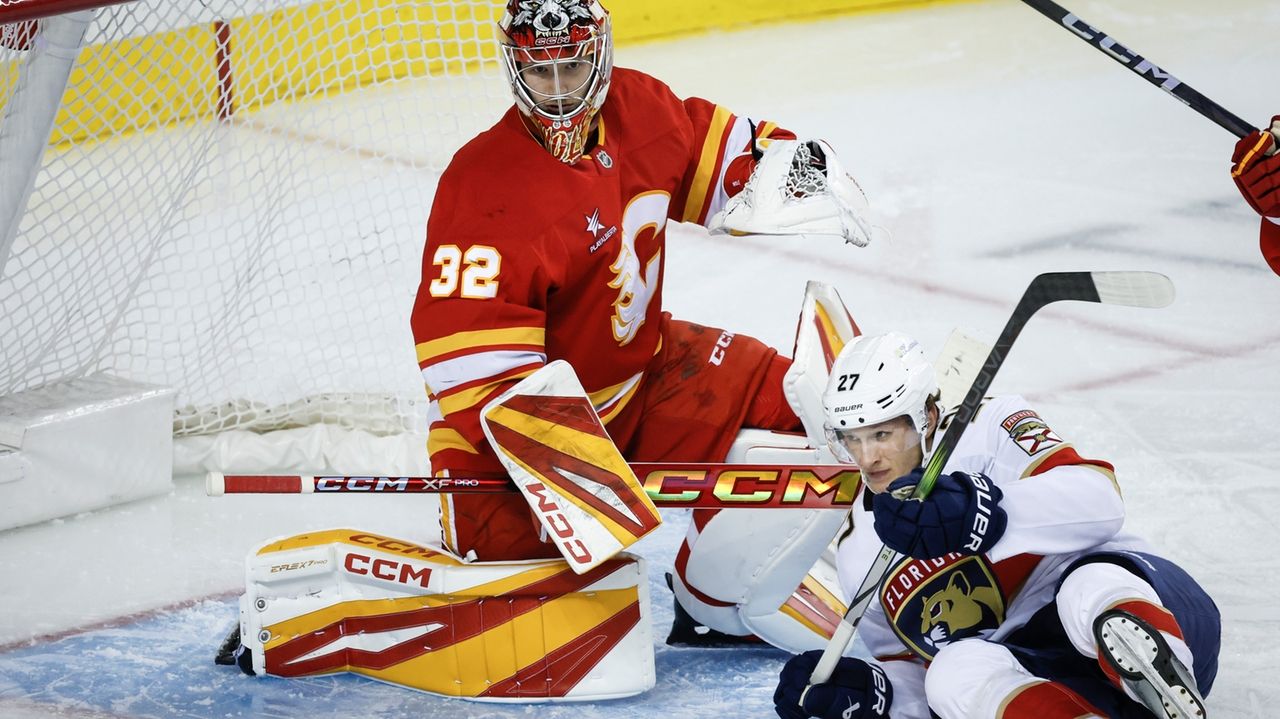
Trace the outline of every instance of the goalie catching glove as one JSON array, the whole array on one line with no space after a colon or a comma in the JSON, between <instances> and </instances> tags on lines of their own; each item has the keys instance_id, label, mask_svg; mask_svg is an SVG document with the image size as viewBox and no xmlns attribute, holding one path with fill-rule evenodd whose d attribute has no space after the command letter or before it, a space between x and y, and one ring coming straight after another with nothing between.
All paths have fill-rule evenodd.
<instances>
[{"instance_id":1,"label":"goalie catching glove","mask_svg":"<svg viewBox=\"0 0 1280 719\"><path fill-rule=\"evenodd\" d=\"M867 199L858 183L846 173L830 145L824 141L759 140L756 152L763 146L753 171L743 190L729 200L723 209L713 216L708 226L713 234L835 236L861 248L870 242L871 229Z\"/></svg>"}]
</instances>

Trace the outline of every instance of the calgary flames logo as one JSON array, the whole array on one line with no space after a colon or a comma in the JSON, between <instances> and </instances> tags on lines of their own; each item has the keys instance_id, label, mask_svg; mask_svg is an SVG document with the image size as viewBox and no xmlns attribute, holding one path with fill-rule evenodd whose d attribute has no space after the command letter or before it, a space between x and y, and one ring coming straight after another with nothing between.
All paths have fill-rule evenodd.
<instances>
[{"instance_id":1,"label":"calgary flames logo","mask_svg":"<svg viewBox=\"0 0 1280 719\"><path fill-rule=\"evenodd\" d=\"M637 249L637 240L643 237L655 236L664 231L670 196L664 192L653 191L641 194L632 199L624 212L622 222L622 239L617 256L610 268L615 276L607 285L619 291L613 303L614 313L611 319L614 338L622 347L634 340L647 317L650 302L657 290L661 271L661 246L657 249L647 261L642 261Z\"/></svg>"}]
</instances>

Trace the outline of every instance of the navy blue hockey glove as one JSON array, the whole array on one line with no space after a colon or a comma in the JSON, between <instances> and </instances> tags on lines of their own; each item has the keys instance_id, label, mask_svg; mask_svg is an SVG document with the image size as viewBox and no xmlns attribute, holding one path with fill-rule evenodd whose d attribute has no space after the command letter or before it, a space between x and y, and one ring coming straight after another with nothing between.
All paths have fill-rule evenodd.
<instances>
[{"instance_id":1,"label":"navy blue hockey glove","mask_svg":"<svg viewBox=\"0 0 1280 719\"><path fill-rule=\"evenodd\" d=\"M828 682L816 685L804 693L810 677L822 654L821 650L813 650L791 658L780 672L779 684L774 695L775 710L782 719L804 719L808 717L821 717L825 719L887 719L892 699L892 686L882 669L856 658L844 657L840 659ZM799 703L803 692L804 698L803 706Z\"/></svg>"},{"instance_id":2,"label":"navy blue hockey glove","mask_svg":"<svg viewBox=\"0 0 1280 719\"><path fill-rule=\"evenodd\" d=\"M905 490L899 494L906 494L922 479L923 469L917 469L909 475L899 478L890 484L886 492L874 496L873 505L875 531L885 544L899 553L918 559L938 558L952 552L971 555L986 553L1001 538L1007 526L1007 514L999 505L1004 493L985 475L978 473L956 472L939 476L933 490L924 500L902 499L892 496L895 490Z\"/></svg>"}]
</instances>

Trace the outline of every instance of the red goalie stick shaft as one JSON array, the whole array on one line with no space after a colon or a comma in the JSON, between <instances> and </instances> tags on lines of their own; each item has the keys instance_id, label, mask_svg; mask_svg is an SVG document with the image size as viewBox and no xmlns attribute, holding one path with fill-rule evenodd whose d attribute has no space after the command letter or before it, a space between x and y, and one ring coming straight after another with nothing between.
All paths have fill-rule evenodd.
<instances>
[{"instance_id":1,"label":"red goalie stick shaft","mask_svg":"<svg viewBox=\"0 0 1280 719\"><path fill-rule=\"evenodd\" d=\"M710 508L741 508L848 509L860 485L860 473L856 468L840 465L765 465L678 463L631 463L631 467L654 504L659 507ZM211 496L230 494L312 494L508 493L517 491L506 476L441 477L375 476L243 475L210 473L207 478L207 493Z\"/></svg>"}]
</instances>

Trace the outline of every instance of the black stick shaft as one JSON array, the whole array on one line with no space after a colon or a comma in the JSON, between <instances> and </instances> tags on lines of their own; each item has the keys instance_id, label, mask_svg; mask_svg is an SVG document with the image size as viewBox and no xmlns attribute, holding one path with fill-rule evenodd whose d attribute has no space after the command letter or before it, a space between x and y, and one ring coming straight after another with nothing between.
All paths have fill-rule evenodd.
<instances>
[{"instance_id":1,"label":"black stick shaft","mask_svg":"<svg viewBox=\"0 0 1280 719\"><path fill-rule=\"evenodd\" d=\"M1077 16L1051 0L1021 0L1026 4L1067 29L1147 81L1158 87L1237 137L1242 138L1253 132L1256 128L1145 58L1130 50L1110 36L1085 22Z\"/></svg>"}]
</instances>

